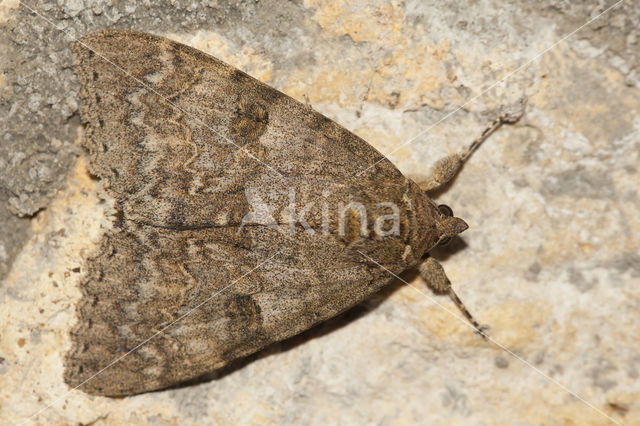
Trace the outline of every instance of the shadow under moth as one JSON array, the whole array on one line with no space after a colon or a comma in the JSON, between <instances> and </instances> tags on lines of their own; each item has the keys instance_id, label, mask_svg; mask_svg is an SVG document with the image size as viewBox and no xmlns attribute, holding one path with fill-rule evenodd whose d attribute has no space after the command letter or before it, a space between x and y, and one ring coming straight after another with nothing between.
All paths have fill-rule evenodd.
<instances>
[{"instance_id":1,"label":"shadow under moth","mask_svg":"<svg viewBox=\"0 0 640 426\"><path fill-rule=\"evenodd\" d=\"M449 293L467 316L476 325L457 298L440 265L427 252L468 227L425 194L447 182L482 138L465 151L437 162L431 180L420 186L402 175L392 163L362 139L303 104L207 54L165 38L134 31L108 30L88 35L74 44L76 71L81 80L82 118L86 128L82 144L90 155L90 171L101 180L105 193L115 201L115 220L87 260L80 286L83 296L77 307L78 322L71 333L72 347L66 355L64 379L70 385L91 394L114 396L135 394L169 387L201 376L271 344L297 334L352 307L379 290L404 270L416 266L433 287ZM483 135L483 139L505 120L500 119Z\"/></svg>"}]
</instances>

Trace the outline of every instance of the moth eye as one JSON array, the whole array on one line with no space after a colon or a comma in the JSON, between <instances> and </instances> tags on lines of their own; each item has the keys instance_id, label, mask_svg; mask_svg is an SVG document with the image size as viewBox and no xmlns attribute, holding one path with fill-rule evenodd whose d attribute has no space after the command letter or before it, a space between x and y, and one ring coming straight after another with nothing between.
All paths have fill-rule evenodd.
<instances>
[{"instance_id":1,"label":"moth eye","mask_svg":"<svg viewBox=\"0 0 640 426\"><path fill-rule=\"evenodd\" d=\"M451 237L447 237L443 239L436 245L440 247L448 245L451 241Z\"/></svg>"},{"instance_id":2,"label":"moth eye","mask_svg":"<svg viewBox=\"0 0 640 426\"><path fill-rule=\"evenodd\" d=\"M444 216L451 217L453 216L453 212L451 208L449 206L442 204L438 206L438 211L439 209L440 213L444 215Z\"/></svg>"}]
</instances>

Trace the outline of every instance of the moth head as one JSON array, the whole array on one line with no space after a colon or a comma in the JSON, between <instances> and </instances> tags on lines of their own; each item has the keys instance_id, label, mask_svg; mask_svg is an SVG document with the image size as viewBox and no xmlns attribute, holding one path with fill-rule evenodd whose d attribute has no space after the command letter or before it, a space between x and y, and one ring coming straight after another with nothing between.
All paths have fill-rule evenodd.
<instances>
[{"instance_id":1,"label":"moth head","mask_svg":"<svg viewBox=\"0 0 640 426\"><path fill-rule=\"evenodd\" d=\"M440 237L437 246L445 246L450 242L452 238L467 229L468 225L462 219L455 217L451 208L446 205L442 204L437 207L440 214L440 220L437 225Z\"/></svg>"}]
</instances>

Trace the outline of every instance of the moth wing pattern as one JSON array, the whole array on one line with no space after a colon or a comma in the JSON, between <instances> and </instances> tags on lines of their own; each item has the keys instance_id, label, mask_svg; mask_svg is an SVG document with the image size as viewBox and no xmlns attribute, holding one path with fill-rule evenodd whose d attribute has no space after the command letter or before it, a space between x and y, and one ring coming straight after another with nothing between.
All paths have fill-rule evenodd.
<instances>
[{"instance_id":1,"label":"moth wing pattern","mask_svg":"<svg viewBox=\"0 0 640 426\"><path fill-rule=\"evenodd\" d=\"M74 46L83 103L81 114L86 128L83 143L89 153L92 172L102 180L104 191L115 200L118 213L113 228L106 231L95 253L88 257L80 287L83 296L77 307L78 322L71 334L72 346L65 358L65 382L91 394L119 396L165 388L201 376L272 343L288 338L357 304L389 282L391 276L357 252L363 251L397 274L415 263L435 237L431 228L417 235L415 211L425 202L418 188L369 144L320 114L238 70L196 49L156 36L133 31L109 30L88 35ZM364 203L393 202L402 207L401 234L382 239L322 231L322 202L333 207L344 200ZM242 223L252 209L247 194L259 191L262 201L273 208L274 224ZM288 233L295 218L287 213L293 192L297 206L308 206L305 217L310 229L306 231L294 222L295 237ZM358 172L378 161L374 172L358 176ZM329 226L334 230L338 219L333 217Z\"/></svg>"}]
</instances>

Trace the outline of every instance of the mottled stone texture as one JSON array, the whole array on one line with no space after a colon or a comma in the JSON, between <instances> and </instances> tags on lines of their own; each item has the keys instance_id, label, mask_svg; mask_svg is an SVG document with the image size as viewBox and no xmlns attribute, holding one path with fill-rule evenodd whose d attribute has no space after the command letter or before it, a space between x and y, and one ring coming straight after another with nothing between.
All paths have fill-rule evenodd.
<instances>
[{"instance_id":1,"label":"mottled stone texture","mask_svg":"<svg viewBox=\"0 0 640 426\"><path fill-rule=\"evenodd\" d=\"M0 394L2 423L15 423L30 417L37 424L94 423L99 424L360 423L503 424L607 424L606 415L628 424L640 423L640 331L640 226L639 211L640 91L638 80L640 11L637 2L626 1L540 57L535 56L615 2L499 2L304 1L300 2L103 4L89 1L37 2L38 9L51 23L9 1L0 10L3 73L0 77L2 134L0 149L0 213L3 227L0 262L12 267L1 287ZM135 28L176 39L213 54L325 114L375 146L405 174L421 178L436 159L466 146L506 106L525 93L529 98L526 115L516 126L502 128L477 151L450 187L437 195L471 226L462 236L437 253L462 299L480 322L490 325L493 338L529 364L473 334L464 321L454 318L455 306L442 296L434 299L451 313L433 304L432 295L412 273L401 276L423 293L397 282L353 310L284 343L272 347L200 383L172 390L119 399L88 397L79 391L65 396L63 361L81 294L77 287L83 259L94 249L108 223L105 214L110 205L98 199L99 183L87 177L85 160L76 145L79 84L71 69L71 38L104 28ZM593 406L569 395L568 388ZM504 83L493 83L515 71Z\"/></svg>"}]
</instances>

